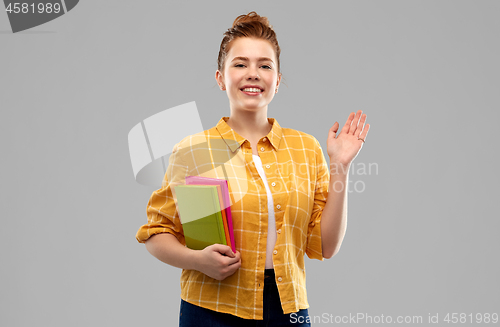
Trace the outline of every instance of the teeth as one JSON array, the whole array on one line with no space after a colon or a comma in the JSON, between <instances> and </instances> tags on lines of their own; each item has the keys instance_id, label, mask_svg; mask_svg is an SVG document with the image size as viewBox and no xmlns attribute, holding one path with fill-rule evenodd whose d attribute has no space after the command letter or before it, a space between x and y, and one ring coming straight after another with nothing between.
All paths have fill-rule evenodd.
<instances>
[{"instance_id":1,"label":"teeth","mask_svg":"<svg viewBox=\"0 0 500 327\"><path fill-rule=\"evenodd\" d=\"M241 91L248 92L263 92L258 88L245 88Z\"/></svg>"}]
</instances>

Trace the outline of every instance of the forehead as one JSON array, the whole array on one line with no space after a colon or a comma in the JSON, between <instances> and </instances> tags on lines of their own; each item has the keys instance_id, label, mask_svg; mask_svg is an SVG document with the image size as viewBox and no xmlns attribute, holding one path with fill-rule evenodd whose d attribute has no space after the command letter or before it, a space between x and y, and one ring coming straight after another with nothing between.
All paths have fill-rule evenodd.
<instances>
[{"instance_id":1,"label":"forehead","mask_svg":"<svg viewBox=\"0 0 500 327\"><path fill-rule=\"evenodd\" d=\"M276 64L275 52L273 47L270 42L266 40L246 37L242 37L234 40L231 43L230 49L227 55L229 61L235 57L246 57L250 60L265 57L271 58Z\"/></svg>"}]
</instances>

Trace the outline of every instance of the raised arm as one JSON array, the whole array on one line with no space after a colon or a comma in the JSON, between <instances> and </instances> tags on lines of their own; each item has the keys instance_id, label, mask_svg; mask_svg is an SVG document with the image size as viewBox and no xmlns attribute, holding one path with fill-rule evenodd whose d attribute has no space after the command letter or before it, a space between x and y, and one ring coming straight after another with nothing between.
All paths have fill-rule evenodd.
<instances>
[{"instance_id":1,"label":"raised arm","mask_svg":"<svg viewBox=\"0 0 500 327\"><path fill-rule=\"evenodd\" d=\"M348 192L348 180L350 165L359 152L363 144L369 129L370 125L364 126L366 119L366 115L360 109L356 115L350 114L346 123L336 138L339 125L336 121L329 132L328 141L328 154L330 157L330 178L329 191L326 203L322 213L321 226L323 257L330 258L339 251L346 232L347 224Z\"/></svg>"}]
</instances>

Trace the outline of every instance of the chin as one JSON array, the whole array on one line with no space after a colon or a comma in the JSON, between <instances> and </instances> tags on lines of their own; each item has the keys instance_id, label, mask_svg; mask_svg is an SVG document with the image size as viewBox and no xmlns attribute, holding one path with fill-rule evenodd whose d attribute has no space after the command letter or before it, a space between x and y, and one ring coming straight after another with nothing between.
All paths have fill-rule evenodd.
<instances>
[{"instance_id":1,"label":"chin","mask_svg":"<svg viewBox=\"0 0 500 327\"><path fill-rule=\"evenodd\" d=\"M251 111L255 111L262 110L267 106L263 105L245 105L247 106L243 106L241 107L245 109L246 110Z\"/></svg>"}]
</instances>

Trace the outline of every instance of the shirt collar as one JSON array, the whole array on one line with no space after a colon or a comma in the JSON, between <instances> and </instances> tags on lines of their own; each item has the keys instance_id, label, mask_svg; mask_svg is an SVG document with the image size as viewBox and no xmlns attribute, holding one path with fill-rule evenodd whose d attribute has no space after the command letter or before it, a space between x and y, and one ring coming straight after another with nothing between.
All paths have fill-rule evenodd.
<instances>
[{"instance_id":1,"label":"shirt collar","mask_svg":"<svg viewBox=\"0 0 500 327\"><path fill-rule=\"evenodd\" d=\"M217 124L216 128L225 142L232 152L235 152L246 140L232 129L227 123L228 117L222 117ZM272 128L270 132L266 136L275 150L278 150L279 146L282 136L282 129L275 118L268 118L269 123L272 124Z\"/></svg>"}]
</instances>

